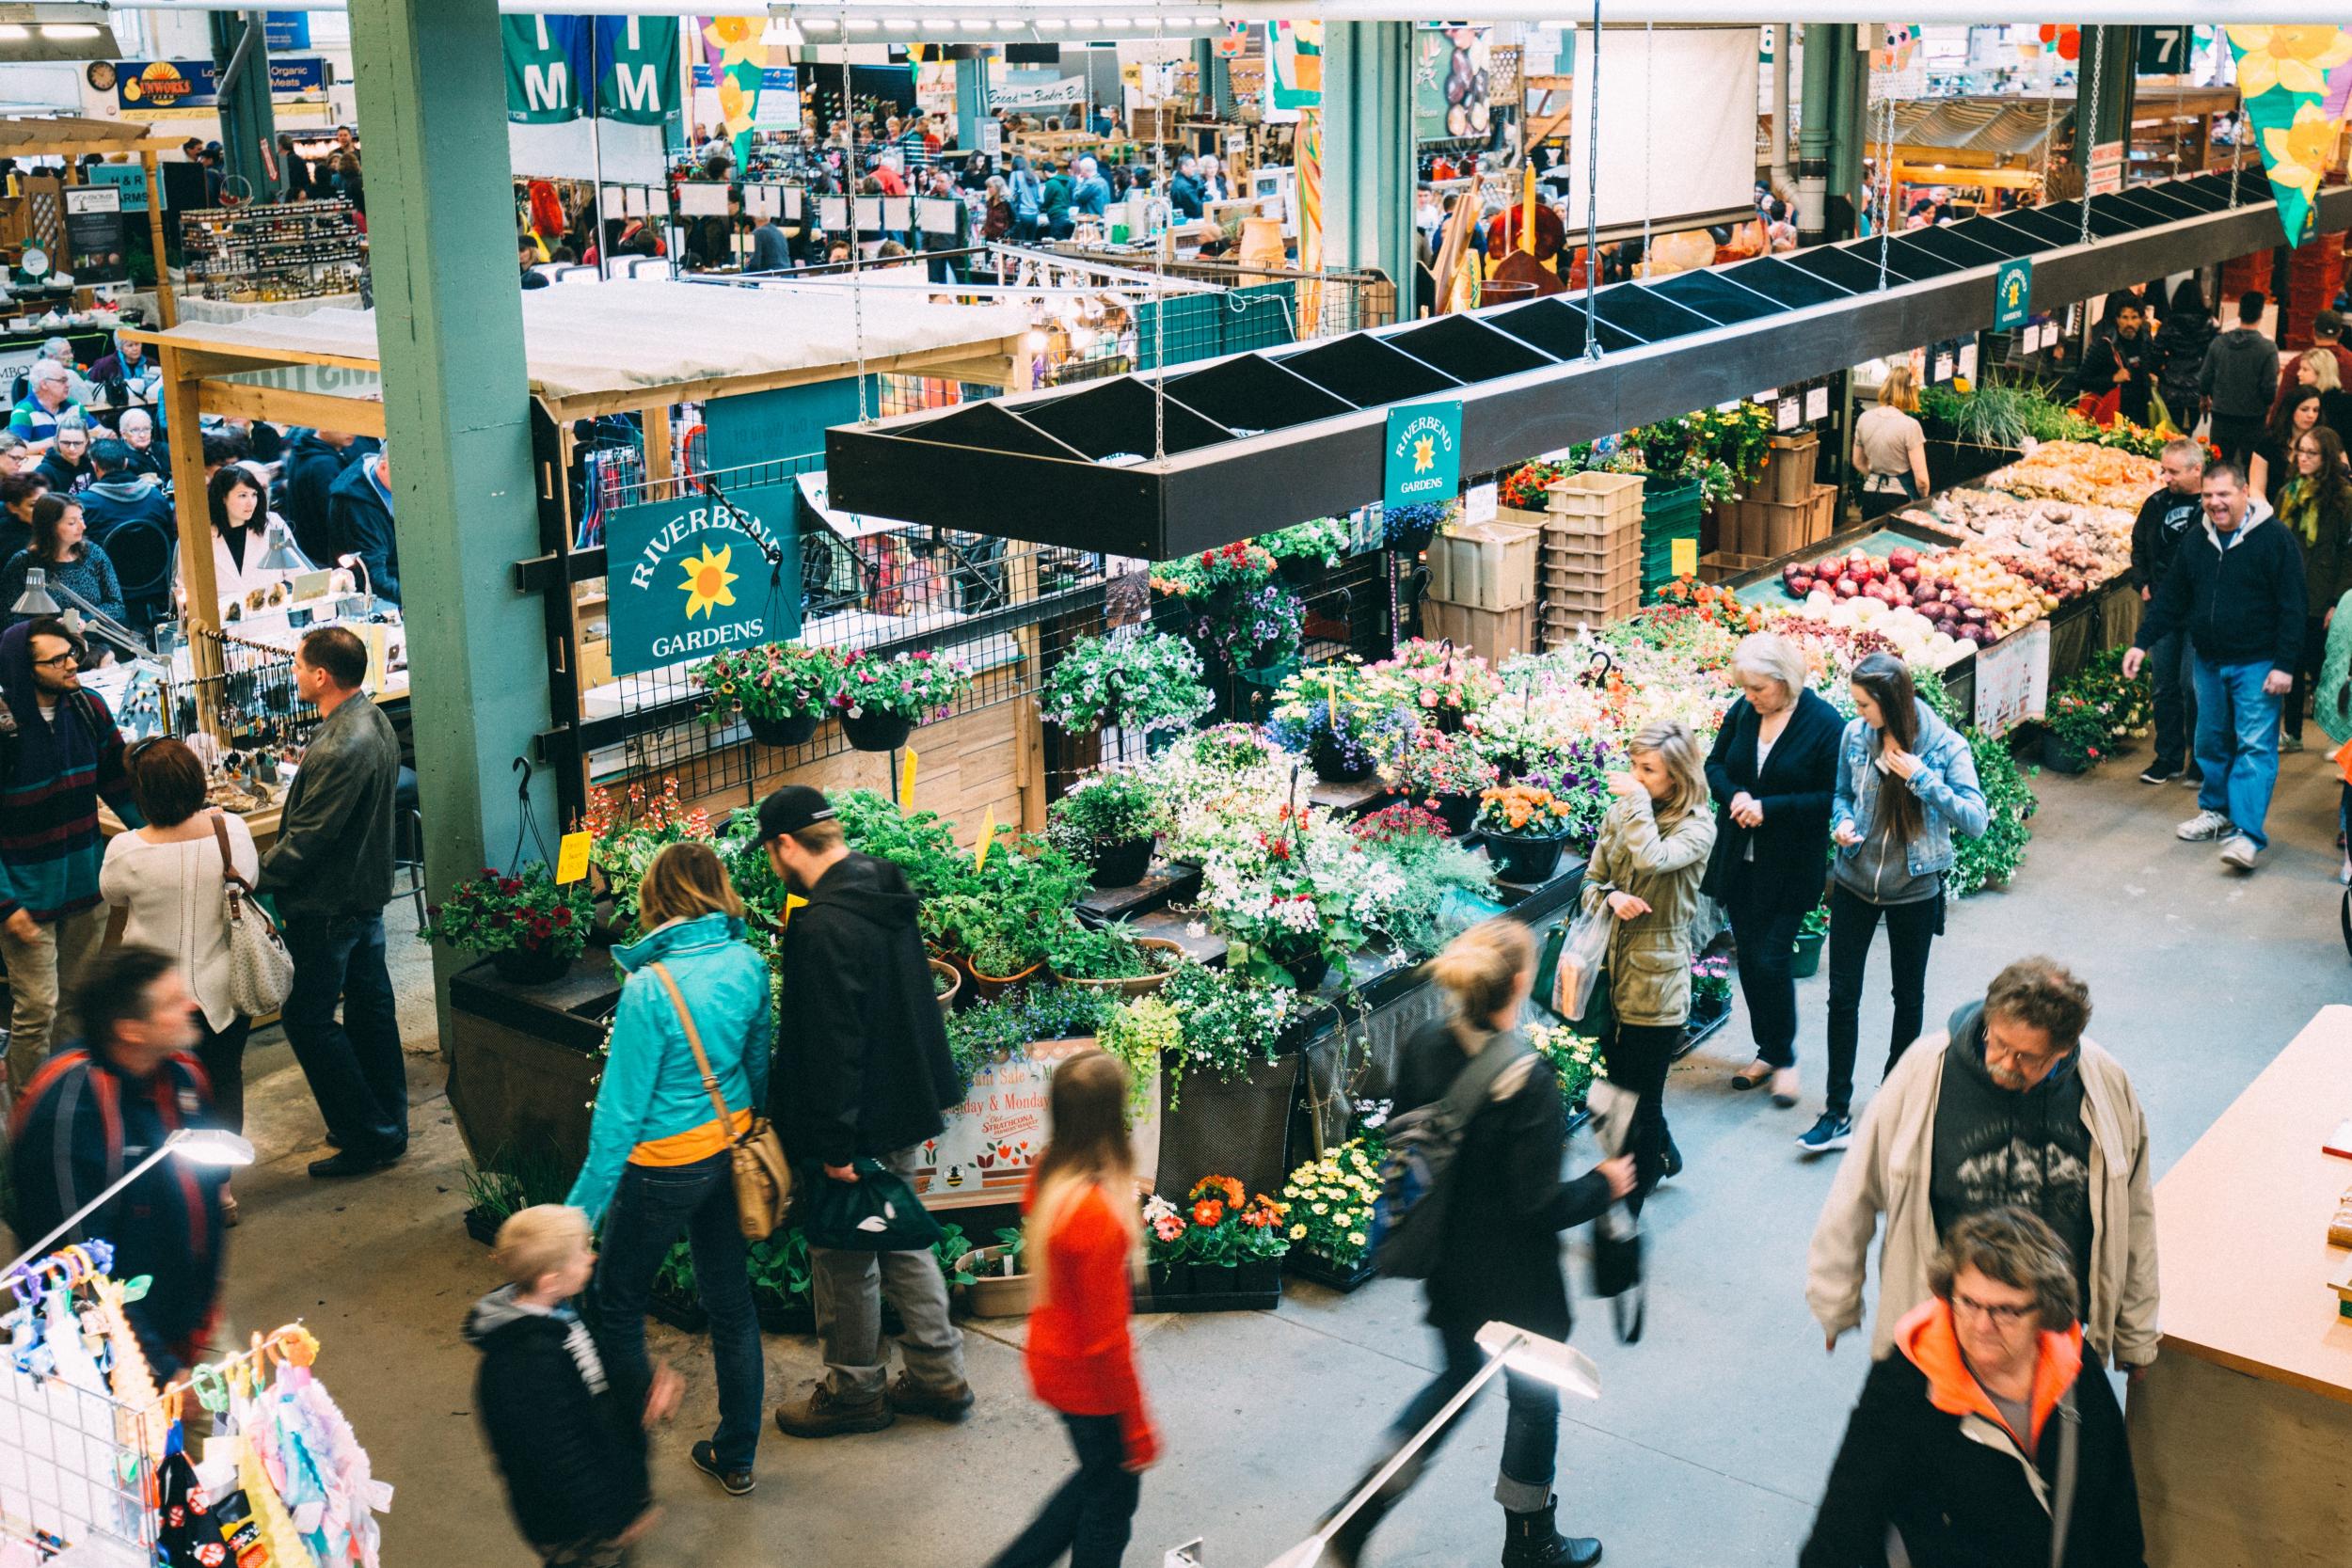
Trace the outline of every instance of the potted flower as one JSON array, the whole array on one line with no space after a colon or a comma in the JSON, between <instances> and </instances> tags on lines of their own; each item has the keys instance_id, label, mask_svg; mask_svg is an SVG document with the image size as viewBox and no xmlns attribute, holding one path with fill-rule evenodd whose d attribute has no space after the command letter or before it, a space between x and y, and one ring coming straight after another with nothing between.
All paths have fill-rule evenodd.
<instances>
[{"instance_id":1,"label":"potted flower","mask_svg":"<svg viewBox=\"0 0 2352 1568\"><path fill-rule=\"evenodd\" d=\"M1287 1212L1290 1271L1343 1291L1354 1289L1372 1276L1370 1236L1373 1210L1382 1189L1381 1166L1386 1144L1375 1129L1342 1144L1294 1169L1279 1196Z\"/></svg>"},{"instance_id":2,"label":"potted flower","mask_svg":"<svg viewBox=\"0 0 2352 1568\"><path fill-rule=\"evenodd\" d=\"M1439 523L1449 510L1450 502L1423 502L1386 508L1383 514L1384 536L1389 548L1402 555L1416 556L1428 546Z\"/></svg>"},{"instance_id":3,"label":"potted flower","mask_svg":"<svg viewBox=\"0 0 2352 1568\"><path fill-rule=\"evenodd\" d=\"M543 984L564 976L586 946L593 904L585 879L559 886L545 863L533 863L514 876L490 868L453 888L448 900L431 910L419 936L488 958L502 979L520 985Z\"/></svg>"},{"instance_id":4,"label":"potted flower","mask_svg":"<svg viewBox=\"0 0 2352 1568\"><path fill-rule=\"evenodd\" d=\"M1295 991L1288 987L1263 983L1230 967L1213 969L1186 958L1179 963L1156 996L1175 1011L1181 1027L1180 1059L1167 1072L1168 1111L1179 1109L1184 1075L1197 1069L1214 1072L1221 1082L1231 1084L1248 1075L1256 1065L1273 1060L1279 1041L1302 1008Z\"/></svg>"},{"instance_id":5,"label":"potted flower","mask_svg":"<svg viewBox=\"0 0 2352 1568\"><path fill-rule=\"evenodd\" d=\"M804 744L814 736L839 678L841 657L830 648L771 643L745 649L724 650L693 668L691 677L711 696L705 721L720 724L739 714L757 741L777 748Z\"/></svg>"},{"instance_id":6,"label":"potted flower","mask_svg":"<svg viewBox=\"0 0 2352 1568\"><path fill-rule=\"evenodd\" d=\"M2048 704L2041 752L2042 764L2054 771L2068 774L2082 774L2097 764L2109 741L2107 718L2099 707L2077 691L2068 690L2052 694Z\"/></svg>"},{"instance_id":7,"label":"potted flower","mask_svg":"<svg viewBox=\"0 0 2352 1568\"><path fill-rule=\"evenodd\" d=\"M970 689L971 677L960 663L923 649L881 659L859 651L844 659L828 702L841 717L844 732L855 749L871 752L889 752L903 745L913 729L957 701Z\"/></svg>"},{"instance_id":8,"label":"potted flower","mask_svg":"<svg viewBox=\"0 0 2352 1568\"><path fill-rule=\"evenodd\" d=\"M1551 1025L1529 1024L1523 1032L1531 1047L1552 1066L1560 1086L1565 1109L1574 1117L1583 1112L1590 1085L1605 1069L1598 1037L1573 1025Z\"/></svg>"},{"instance_id":9,"label":"potted flower","mask_svg":"<svg viewBox=\"0 0 2352 1568\"><path fill-rule=\"evenodd\" d=\"M1259 546L1238 543L1153 566L1150 577L1152 589L1171 604L1177 622L1206 657L1214 657L1221 668L1270 686L1297 657L1303 623L1303 603L1295 593L1273 580L1277 570L1274 556Z\"/></svg>"},{"instance_id":10,"label":"potted flower","mask_svg":"<svg viewBox=\"0 0 2352 1568\"><path fill-rule=\"evenodd\" d=\"M1267 725L1267 734L1284 748L1307 755L1318 778L1331 784L1359 783L1371 777L1390 739L1412 727L1410 720L1353 660L1301 671L1288 677L1278 689Z\"/></svg>"},{"instance_id":11,"label":"potted flower","mask_svg":"<svg viewBox=\"0 0 2352 1568\"><path fill-rule=\"evenodd\" d=\"M1443 820L1449 833L1458 836L1470 831L1485 791L1500 784L1497 767L1484 755L1476 737L1421 728L1392 749L1381 771L1391 787L1413 800L1423 802Z\"/></svg>"},{"instance_id":12,"label":"potted flower","mask_svg":"<svg viewBox=\"0 0 2352 1568\"><path fill-rule=\"evenodd\" d=\"M1489 705L1502 695L1502 684L1485 658L1456 651L1450 641L1432 641L1415 637L1391 658L1372 667L1372 676L1393 690L1422 724L1451 733L1462 730L1469 716Z\"/></svg>"},{"instance_id":13,"label":"potted flower","mask_svg":"<svg viewBox=\"0 0 2352 1568\"><path fill-rule=\"evenodd\" d=\"M1136 937L1125 923L1112 923L1095 929L1068 915L1048 942L1047 961L1050 972L1061 983L1096 989L1122 997L1148 994L1161 988L1183 955L1182 945L1162 938Z\"/></svg>"},{"instance_id":14,"label":"potted flower","mask_svg":"<svg viewBox=\"0 0 2352 1568\"><path fill-rule=\"evenodd\" d=\"M1290 1245L1284 1208L1262 1194L1250 1198L1242 1183L1229 1177L1209 1176L1191 1186L1181 1207L1156 1196L1144 1204L1147 1251L1156 1309L1176 1311L1269 1308L1279 1305L1280 1259Z\"/></svg>"},{"instance_id":15,"label":"potted flower","mask_svg":"<svg viewBox=\"0 0 2352 1568\"><path fill-rule=\"evenodd\" d=\"M1088 863L1097 888L1123 888L1140 882L1148 872L1156 836L1173 823L1162 792L1142 773L1117 768L1106 768L1081 778L1048 812L1047 837L1056 847Z\"/></svg>"},{"instance_id":16,"label":"potted flower","mask_svg":"<svg viewBox=\"0 0 2352 1568\"><path fill-rule=\"evenodd\" d=\"M1732 999L1731 958L1722 954L1704 954L1692 960L1689 1033L1694 1037L1708 1031L1729 1012Z\"/></svg>"},{"instance_id":17,"label":"potted flower","mask_svg":"<svg viewBox=\"0 0 2352 1568\"><path fill-rule=\"evenodd\" d=\"M1280 578L1295 588L1310 588L1338 564L1346 553L1351 539L1347 524L1327 516L1263 534L1256 541L1275 558Z\"/></svg>"},{"instance_id":18,"label":"potted flower","mask_svg":"<svg viewBox=\"0 0 2352 1568\"><path fill-rule=\"evenodd\" d=\"M1530 884L1543 882L1554 875L1562 850L1569 837L1570 808L1548 788L1534 784L1521 783L1484 790L1475 823L1502 880Z\"/></svg>"},{"instance_id":19,"label":"potted flower","mask_svg":"<svg viewBox=\"0 0 2352 1568\"><path fill-rule=\"evenodd\" d=\"M1794 941L1790 968L1791 978L1807 978L1818 974L1828 930L1829 913L1825 905L1818 905L1804 915Z\"/></svg>"},{"instance_id":20,"label":"potted flower","mask_svg":"<svg viewBox=\"0 0 2352 1568\"><path fill-rule=\"evenodd\" d=\"M1184 639L1162 633L1117 634L1107 637L1079 636L1053 664L1037 696L1041 717L1065 730L1085 731L1111 724L1156 737L1184 728L1215 706L1200 657Z\"/></svg>"}]
</instances>

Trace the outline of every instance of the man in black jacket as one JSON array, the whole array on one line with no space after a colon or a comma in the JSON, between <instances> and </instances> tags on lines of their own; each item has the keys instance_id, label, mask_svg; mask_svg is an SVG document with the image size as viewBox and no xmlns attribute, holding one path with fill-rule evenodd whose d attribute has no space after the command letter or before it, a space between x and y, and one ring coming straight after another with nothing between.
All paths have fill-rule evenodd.
<instances>
[{"instance_id":1,"label":"man in black jacket","mask_svg":"<svg viewBox=\"0 0 2352 1568\"><path fill-rule=\"evenodd\" d=\"M2194 746L2203 780L2199 791L2200 813L2176 831L2185 842L2224 841L2220 859L2233 869L2251 871L2267 841L2264 826L2278 770L2281 705L2301 655L2306 591L2300 547L2265 502L2250 496L2242 470L2224 461L2205 468L2201 492L2205 527L2184 539L2122 666L2125 678L2136 678L2150 650L2170 633L2185 628L2192 650L2199 716Z\"/></svg>"},{"instance_id":2,"label":"man in black jacket","mask_svg":"<svg viewBox=\"0 0 2352 1568\"><path fill-rule=\"evenodd\" d=\"M501 1226L493 1257L511 1282L477 1302L468 1314L462 1334L483 1355L476 1381L476 1411L504 1480L517 1525L549 1568L614 1568L653 1521L644 1431L675 1410L682 1385L667 1365L657 1369L648 1388L626 1389L611 1386L599 1346L571 1302L587 1286L596 1261L583 1213L560 1204L520 1210Z\"/></svg>"},{"instance_id":3,"label":"man in black jacket","mask_svg":"<svg viewBox=\"0 0 2352 1568\"><path fill-rule=\"evenodd\" d=\"M333 541L328 529L328 493L358 452L352 435L317 429L296 436L283 465L277 508L292 528L295 543L315 565L331 565Z\"/></svg>"},{"instance_id":4,"label":"man in black jacket","mask_svg":"<svg viewBox=\"0 0 2352 1568\"><path fill-rule=\"evenodd\" d=\"M399 558L393 499L389 487L389 451L380 450L371 457L350 465L330 485L327 499L328 555L315 560L317 566L330 566L345 553L358 556L367 574L366 586L374 596L394 605L400 604Z\"/></svg>"},{"instance_id":5,"label":"man in black jacket","mask_svg":"<svg viewBox=\"0 0 2352 1568\"><path fill-rule=\"evenodd\" d=\"M856 1181L855 1160L871 1158L903 1178L915 1175L922 1145L946 1129L943 1112L964 1098L938 1007L916 918L919 902L896 865L850 851L821 791L786 785L761 802L758 830L774 871L807 902L791 916L783 945L781 987L785 1001L769 1112L796 1160L819 1164L828 1180ZM959 1333L949 1323L945 1283L930 1252L870 1252L810 1248L817 1326L827 1371L804 1397L778 1407L776 1424L787 1435L813 1437L882 1430L901 1411L958 1421L973 1405ZM880 1297L886 1292L901 1316L906 1371L890 1386L880 1323Z\"/></svg>"},{"instance_id":6,"label":"man in black jacket","mask_svg":"<svg viewBox=\"0 0 2352 1568\"><path fill-rule=\"evenodd\" d=\"M2145 603L2152 601L2169 574L2183 540L2201 525L2202 450L2198 442L2182 437L2166 444L2159 458L2165 485L2143 503L2133 528L2130 577ZM2186 629L2181 626L2150 646L2153 692L2154 758L2139 779L2156 785L2183 772L2197 707Z\"/></svg>"}]
</instances>

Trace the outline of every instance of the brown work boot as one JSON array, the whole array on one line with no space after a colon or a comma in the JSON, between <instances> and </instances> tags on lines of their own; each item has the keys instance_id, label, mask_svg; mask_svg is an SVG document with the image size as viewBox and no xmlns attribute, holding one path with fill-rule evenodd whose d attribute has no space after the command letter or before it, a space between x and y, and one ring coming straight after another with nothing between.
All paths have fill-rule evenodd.
<instances>
[{"instance_id":1,"label":"brown work boot","mask_svg":"<svg viewBox=\"0 0 2352 1568\"><path fill-rule=\"evenodd\" d=\"M954 1423L962 1421L974 1406L975 1396L968 1383L961 1381L943 1387L926 1387L915 1383L911 1374L902 1372L898 1379L887 1387L886 1403L896 1413L927 1417L944 1422Z\"/></svg>"},{"instance_id":2,"label":"brown work boot","mask_svg":"<svg viewBox=\"0 0 2352 1568\"><path fill-rule=\"evenodd\" d=\"M775 1413L775 1425L785 1435L812 1438L881 1431L892 1425L896 1416L888 1400L880 1394L866 1402L844 1399L820 1381L812 1385L803 1399L780 1404Z\"/></svg>"}]
</instances>

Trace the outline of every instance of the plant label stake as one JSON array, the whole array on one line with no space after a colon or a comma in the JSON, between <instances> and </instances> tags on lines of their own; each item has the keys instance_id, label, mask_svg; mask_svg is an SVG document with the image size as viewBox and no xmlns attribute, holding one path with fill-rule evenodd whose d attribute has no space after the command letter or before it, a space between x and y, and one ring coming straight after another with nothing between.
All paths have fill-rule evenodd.
<instances>
[{"instance_id":1,"label":"plant label stake","mask_svg":"<svg viewBox=\"0 0 2352 1568\"><path fill-rule=\"evenodd\" d=\"M898 803L902 812L913 811L914 800L914 785L917 768L918 754L915 749L910 746L905 749L898 771Z\"/></svg>"}]
</instances>

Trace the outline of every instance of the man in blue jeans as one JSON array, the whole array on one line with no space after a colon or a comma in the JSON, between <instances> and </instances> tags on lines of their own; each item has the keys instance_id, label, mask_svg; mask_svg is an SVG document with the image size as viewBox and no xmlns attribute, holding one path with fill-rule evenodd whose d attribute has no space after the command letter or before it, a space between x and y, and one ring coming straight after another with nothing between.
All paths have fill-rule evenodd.
<instances>
[{"instance_id":1,"label":"man in blue jeans","mask_svg":"<svg viewBox=\"0 0 2352 1568\"><path fill-rule=\"evenodd\" d=\"M2264 824L2278 771L2281 700L2290 689L2302 647L2305 590L2300 546L2263 501L2250 496L2241 469L2218 461L2204 468L2201 495L2205 525L2185 538L2122 666L2125 678L2136 678L2150 651L2177 630L2186 629L2193 656L2198 711L2194 752L2204 779L2199 789L2200 813L2177 829L2177 837L2189 842L2223 841L2220 858L2231 868L2251 872L2267 842Z\"/></svg>"},{"instance_id":2,"label":"man in blue jeans","mask_svg":"<svg viewBox=\"0 0 2352 1568\"><path fill-rule=\"evenodd\" d=\"M393 804L399 768L399 746L390 723L363 691L368 654L358 638L345 627L314 628L304 638L293 662L298 694L323 715L283 806L279 837L262 860L257 888L275 896L295 975L281 1013L283 1026L339 1151L308 1166L314 1179L363 1175L391 1164L405 1152L408 1136L405 1064L387 965L382 910L392 895Z\"/></svg>"}]
</instances>

